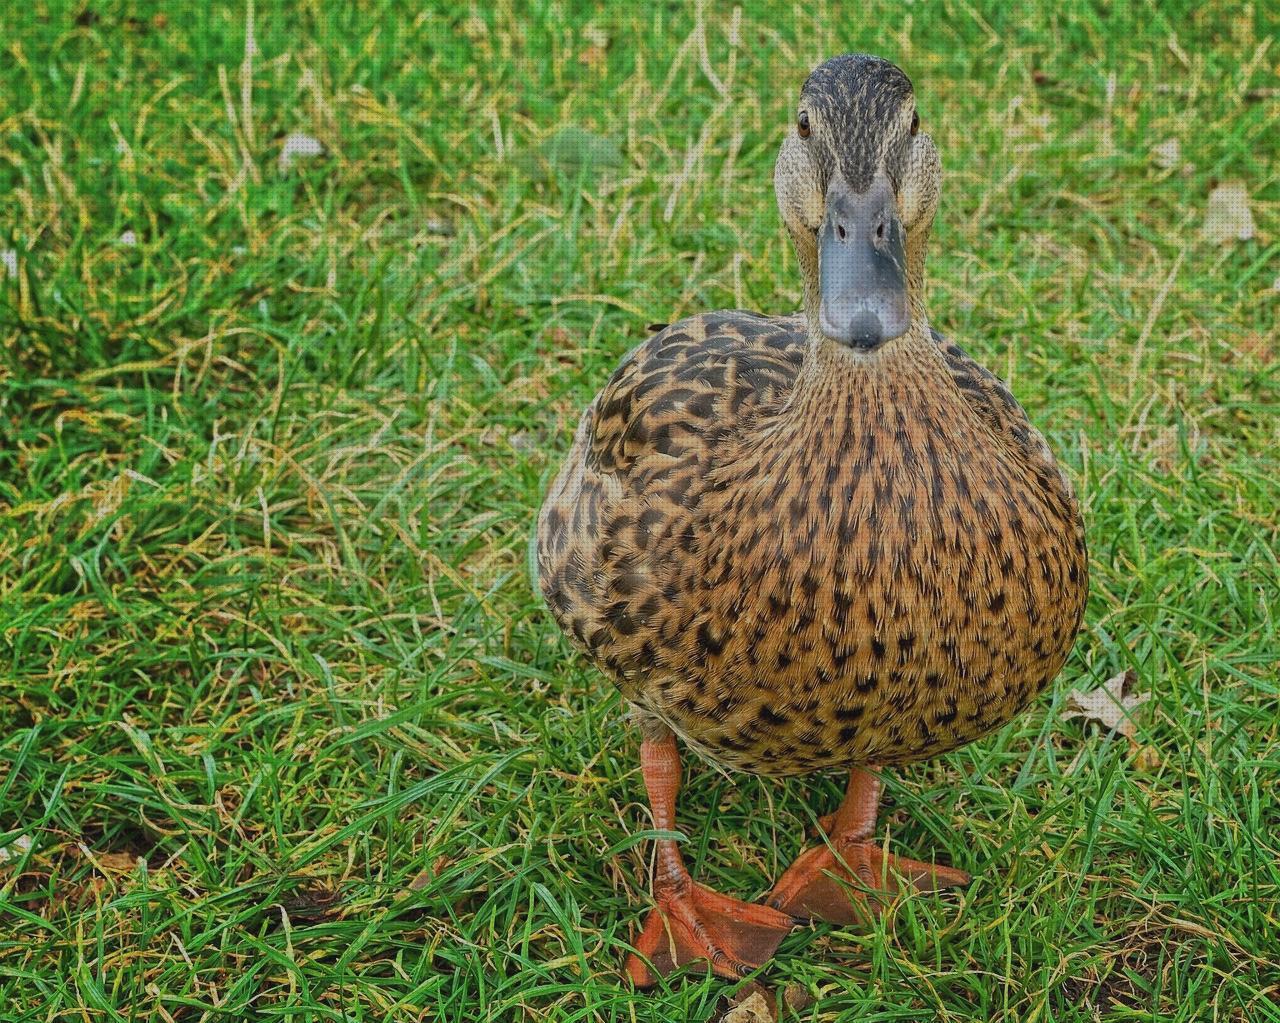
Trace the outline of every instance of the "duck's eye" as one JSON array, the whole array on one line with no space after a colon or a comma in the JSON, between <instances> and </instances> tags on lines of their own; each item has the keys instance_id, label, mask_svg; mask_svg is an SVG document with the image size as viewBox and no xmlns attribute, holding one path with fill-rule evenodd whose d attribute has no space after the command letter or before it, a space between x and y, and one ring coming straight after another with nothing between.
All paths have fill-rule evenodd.
<instances>
[{"instance_id":1,"label":"duck's eye","mask_svg":"<svg viewBox=\"0 0 1280 1023\"><path fill-rule=\"evenodd\" d=\"M914 137L918 133L920 121L918 111L913 112L913 117L910 129L910 135Z\"/></svg>"},{"instance_id":2,"label":"duck's eye","mask_svg":"<svg viewBox=\"0 0 1280 1023\"><path fill-rule=\"evenodd\" d=\"M798 132L801 138L808 138L811 133L809 117L808 112L803 110L799 112L797 120Z\"/></svg>"}]
</instances>

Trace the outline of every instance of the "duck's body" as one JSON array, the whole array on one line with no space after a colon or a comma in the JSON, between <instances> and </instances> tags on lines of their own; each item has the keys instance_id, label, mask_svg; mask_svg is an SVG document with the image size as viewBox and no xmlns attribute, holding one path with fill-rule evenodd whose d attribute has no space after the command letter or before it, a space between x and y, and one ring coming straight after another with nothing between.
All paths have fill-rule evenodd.
<instances>
[{"instance_id":1,"label":"duck's body","mask_svg":"<svg viewBox=\"0 0 1280 1023\"><path fill-rule=\"evenodd\" d=\"M852 922L869 902L848 884L926 889L965 883L964 872L886 854L873 837L879 793L878 768L939 755L1004 724L1056 675L1071 648L1088 592L1083 528L1074 495L1045 443L1005 385L930 328L923 298L925 246L938 200L941 169L933 142L919 131L911 83L896 66L855 54L824 63L805 82L796 129L784 141L774 173L779 209L793 241L805 284L804 311L788 318L729 311L697 316L666 328L630 353L581 418L572 449L541 511L538 534L539 584L559 624L611 677L642 714L641 760L657 830L674 830L679 760L674 734L721 765L776 776L838 766L850 770L849 792L828 827L829 842L805 852L776 884L765 906L744 904L693 883L673 839L656 840L655 901L627 969L640 984L696 958L731 977L765 961L798 916Z\"/></svg>"},{"instance_id":2,"label":"duck's body","mask_svg":"<svg viewBox=\"0 0 1280 1023\"><path fill-rule=\"evenodd\" d=\"M670 326L630 354L582 419L573 448L544 506L539 530L541 587L560 624L611 675L627 699L661 719L692 746L723 766L774 776L862 764L900 764L939 755L1004 724L1057 674L1075 637L1087 588L1083 534L1076 501L1041 437L1001 381L927 329L899 340L893 358L805 373L807 338L801 319L728 312L704 315Z\"/></svg>"}]
</instances>

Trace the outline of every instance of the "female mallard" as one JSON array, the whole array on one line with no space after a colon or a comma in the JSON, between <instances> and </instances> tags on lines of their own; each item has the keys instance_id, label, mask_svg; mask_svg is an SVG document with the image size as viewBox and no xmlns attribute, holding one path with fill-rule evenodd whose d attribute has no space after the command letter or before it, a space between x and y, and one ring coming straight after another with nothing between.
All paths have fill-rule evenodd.
<instances>
[{"instance_id":1,"label":"female mallard","mask_svg":"<svg viewBox=\"0 0 1280 1023\"><path fill-rule=\"evenodd\" d=\"M541 510L538 532L539 584L559 624L609 675L642 716L642 769L657 829L674 831L679 759L674 735L716 763L760 774L793 775L836 766L851 770L846 798L826 826L829 840L801 855L760 906L747 904L692 883L674 840L657 841L652 912L626 968L641 985L695 958L732 977L766 961L797 917L852 922L872 901L849 882L923 890L966 883L966 873L885 854L872 839L880 789L876 769L936 757L1004 724L1057 675L1073 643L1087 595L1086 554L1079 507L1045 442L1003 383L930 328L923 299L925 246L938 203L941 168L935 145L920 128L911 82L898 67L874 56L844 55L810 74L774 170L777 201L804 276L804 313L782 318L735 311L704 314L669 326L632 351L581 418L571 451Z\"/></svg>"}]
</instances>

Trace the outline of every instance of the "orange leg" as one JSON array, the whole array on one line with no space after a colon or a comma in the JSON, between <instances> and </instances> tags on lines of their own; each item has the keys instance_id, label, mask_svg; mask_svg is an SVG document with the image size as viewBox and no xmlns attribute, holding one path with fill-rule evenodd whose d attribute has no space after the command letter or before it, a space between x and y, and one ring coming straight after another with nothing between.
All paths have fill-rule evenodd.
<instances>
[{"instance_id":1,"label":"orange leg","mask_svg":"<svg viewBox=\"0 0 1280 1023\"><path fill-rule=\"evenodd\" d=\"M871 772L856 767L851 773L845 798L835 814L820 821L831 842L804 851L782 876L766 899L767 905L798 918L815 918L842 924L864 923L880 911L883 897L905 890L930 891L967 884L971 877L963 871L887 854L873 839L881 789L880 780Z\"/></svg>"},{"instance_id":2,"label":"orange leg","mask_svg":"<svg viewBox=\"0 0 1280 1023\"><path fill-rule=\"evenodd\" d=\"M675 841L662 838L655 843L655 866L652 892L657 906L648 917L633 954L627 957L626 971L637 986L645 987L687 963L705 960L717 975L735 979L764 964L794 925L791 916L762 905L746 903L718 893L692 881ZM673 735L660 740L644 740L641 750L641 763L656 830L676 830L675 805L680 776L680 758Z\"/></svg>"}]
</instances>

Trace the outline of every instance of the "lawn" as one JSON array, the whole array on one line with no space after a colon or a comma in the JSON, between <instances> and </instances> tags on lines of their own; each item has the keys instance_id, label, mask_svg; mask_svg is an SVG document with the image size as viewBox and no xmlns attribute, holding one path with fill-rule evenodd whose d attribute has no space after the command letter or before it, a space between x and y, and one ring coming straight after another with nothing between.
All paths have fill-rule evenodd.
<instances>
[{"instance_id":1,"label":"lawn","mask_svg":"<svg viewBox=\"0 0 1280 1023\"><path fill-rule=\"evenodd\" d=\"M712 308L795 309L800 276L772 200L771 163L805 73L829 54L864 48L898 61L911 75L947 173L929 267L933 323L1008 381L1073 477L1085 506L1094 581L1085 626L1057 685L1003 731L892 781L879 837L976 874L962 894L906 900L871 930L797 929L759 980L789 1021L1280 1021L1280 168L1280 14L1272 3L1013 4L723 5L542 3L412 11L388 2L190 4L13 0L0 15L0 1019L9 1020L709 1020L736 986L687 974L647 994L629 990L617 968L647 906L647 817L634 732L614 691L562 638L529 583L528 536L541 494L567 448L578 412L649 324ZM679 815L694 876L742 898L762 894L839 796L838 776L771 782L690 762ZM1129 670L1140 696L1132 738L1065 715L1069 695ZM1215 243L1202 237L1213 189L1234 181L1247 193L1254 236Z\"/></svg>"}]
</instances>

